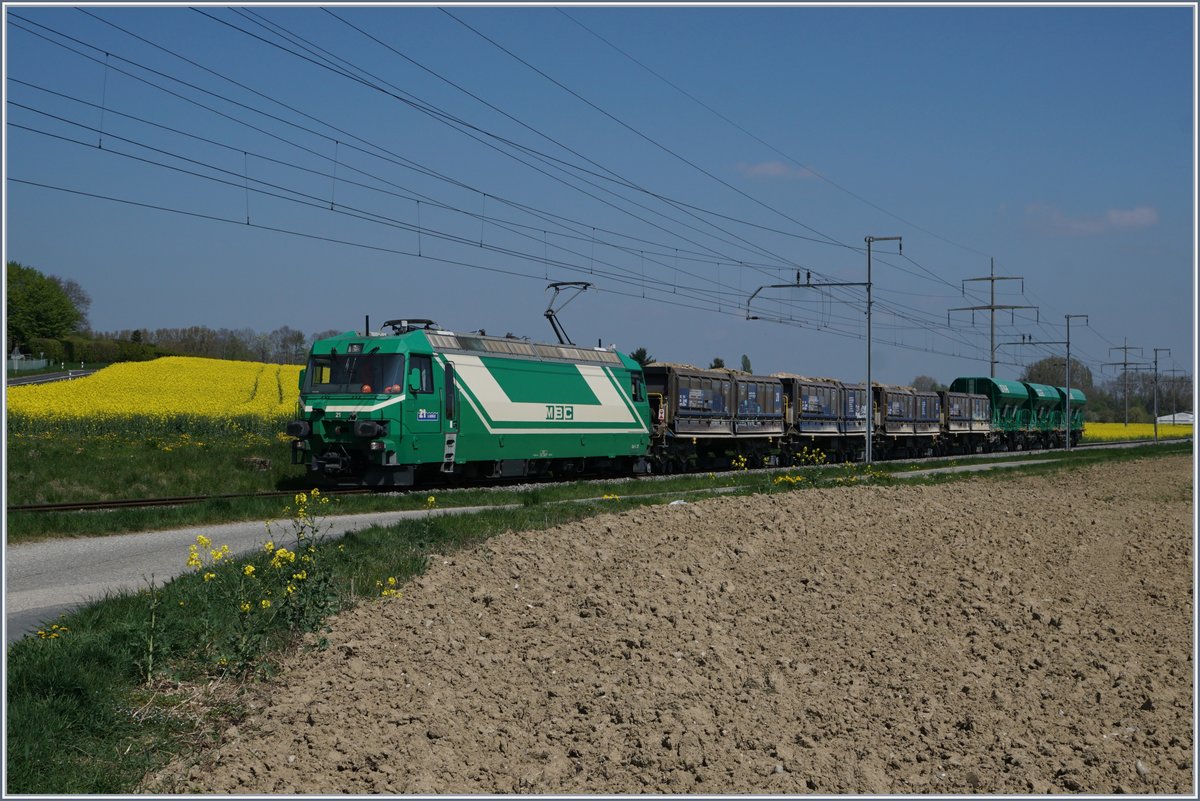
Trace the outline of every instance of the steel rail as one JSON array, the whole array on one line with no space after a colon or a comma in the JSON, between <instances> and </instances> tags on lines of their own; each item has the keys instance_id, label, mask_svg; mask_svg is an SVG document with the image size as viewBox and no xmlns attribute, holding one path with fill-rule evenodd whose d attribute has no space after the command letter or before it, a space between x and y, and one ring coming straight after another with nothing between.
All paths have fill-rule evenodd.
<instances>
[{"instance_id":1,"label":"steel rail","mask_svg":"<svg viewBox=\"0 0 1200 801\"><path fill-rule=\"evenodd\" d=\"M307 490L282 490L269 492L170 497L142 499L119 499L103 501L11 505L6 507L8 513L21 512L52 512L101 511L136 508L149 508L184 505L214 500L267 499L293 496ZM500 481L487 481L470 484L432 484L411 488L392 487L370 488L321 488L323 492L333 496L384 493L404 494L426 492L433 489L464 488L475 486L502 487L506 484L516 485L554 483L554 479L530 479L526 477L514 477ZM1066 453L1063 448L988 452L976 454L946 455L889 460L896 463L928 461L942 459L978 459L1007 456ZM1073 449L1114 448L1156 444L1147 440L1129 440L1078 444ZM660 474L632 477L654 479L686 476L686 472L666 475ZM1161 441L1160 445L1191 442L1191 436ZM593 479L601 483L612 482L613 477ZM786 467L764 468L776 471L791 469ZM720 474L742 472L721 470Z\"/></svg>"}]
</instances>

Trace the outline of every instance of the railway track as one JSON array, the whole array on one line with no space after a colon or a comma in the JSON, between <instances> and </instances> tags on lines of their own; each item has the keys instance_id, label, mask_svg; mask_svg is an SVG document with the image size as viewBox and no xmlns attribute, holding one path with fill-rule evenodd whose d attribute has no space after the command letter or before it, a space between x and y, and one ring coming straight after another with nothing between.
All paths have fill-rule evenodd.
<instances>
[{"instance_id":1,"label":"railway track","mask_svg":"<svg viewBox=\"0 0 1200 801\"><path fill-rule=\"evenodd\" d=\"M44 512L108 511L122 509L149 508L187 505L217 500L266 499L292 497L303 490L280 490L270 492L218 494L212 495L168 497L141 499L122 499L86 502L29 504L7 506L7 513ZM1007 451L946 457L940 456L898 460L891 460L890 463L914 463L951 458L960 459L974 459L993 458L1005 456L1065 453L1062 449L1045 450ZM383 490L368 488L321 489L330 496L343 496L369 494L384 492L404 494L411 492L427 492L431 490L444 489L449 485L430 485L412 489L387 488ZM1118 448L1154 444L1145 440L1087 443L1074 446L1072 450L1087 450L1099 448ZM507 482L514 484L546 483L546 481L532 482L526 479ZM1168 440L1160 444L1175 442L1190 442L1190 439ZM485 485L495 487L504 485L492 483ZM660 478L663 476L649 476L646 478ZM774 470L782 470L788 468L770 468ZM452 485L461 488L463 484Z\"/></svg>"},{"instance_id":2,"label":"railway track","mask_svg":"<svg viewBox=\"0 0 1200 801\"><path fill-rule=\"evenodd\" d=\"M88 502L11 505L7 507L7 513L24 512L107 511L120 509L180 506L217 500L252 499L260 498L265 499L291 497L303 490L281 490L281 491L234 494L224 494L192 496L165 497L144 499L120 499ZM367 489L348 489L346 490L328 490L329 495L345 495L364 494L372 491Z\"/></svg>"}]
</instances>

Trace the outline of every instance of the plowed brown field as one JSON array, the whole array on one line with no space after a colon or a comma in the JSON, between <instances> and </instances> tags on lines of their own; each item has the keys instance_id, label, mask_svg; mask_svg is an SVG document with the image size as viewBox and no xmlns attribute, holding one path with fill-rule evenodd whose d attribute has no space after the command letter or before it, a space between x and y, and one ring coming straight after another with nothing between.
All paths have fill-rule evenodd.
<instances>
[{"instance_id":1,"label":"plowed brown field","mask_svg":"<svg viewBox=\"0 0 1200 801\"><path fill-rule=\"evenodd\" d=\"M1099 466L1042 477L977 478L933 487L857 487L716 500L616 513L538 533L506 533L469 552L439 558L397 598L367 605L334 618L329 650L296 654L244 723L192 765L174 765L151 785L164 790L238 793L1096 793L1191 793L1193 789L1193 492L1191 459L1179 457Z\"/></svg>"}]
</instances>

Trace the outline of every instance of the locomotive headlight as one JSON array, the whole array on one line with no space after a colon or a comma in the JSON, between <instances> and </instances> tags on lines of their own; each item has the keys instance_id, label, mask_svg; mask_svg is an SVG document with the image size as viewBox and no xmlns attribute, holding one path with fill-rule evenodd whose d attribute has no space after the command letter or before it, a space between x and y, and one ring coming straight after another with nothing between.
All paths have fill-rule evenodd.
<instances>
[{"instance_id":1,"label":"locomotive headlight","mask_svg":"<svg viewBox=\"0 0 1200 801\"><path fill-rule=\"evenodd\" d=\"M385 442L376 440L369 443L369 450L374 451L383 451L385 448Z\"/></svg>"},{"instance_id":2,"label":"locomotive headlight","mask_svg":"<svg viewBox=\"0 0 1200 801\"><path fill-rule=\"evenodd\" d=\"M308 436L311 432L311 426L308 421L300 420L288 422L286 428L287 435L292 437L303 438Z\"/></svg>"}]
</instances>

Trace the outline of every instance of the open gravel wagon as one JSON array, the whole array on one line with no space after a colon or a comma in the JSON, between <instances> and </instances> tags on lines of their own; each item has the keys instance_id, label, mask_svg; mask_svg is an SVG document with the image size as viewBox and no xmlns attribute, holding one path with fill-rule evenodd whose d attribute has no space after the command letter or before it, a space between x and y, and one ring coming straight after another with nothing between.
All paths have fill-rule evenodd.
<instances>
[{"instance_id":1,"label":"open gravel wagon","mask_svg":"<svg viewBox=\"0 0 1200 801\"><path fill-rule=\"evenodd\" d=\"M1082 436L1084 425L1084 414L1087 401L1086 395L1080 389L1072 387L1070 391L1070 405L1069 410L1070 422L1069 426L1072 445L1078 444ZM1067 415L1067 389L1063 387L1055 387L1061 398L1064 420Z\"/></svg>"},{"instance_id":2,"label":"open gravel wagon","mask_svg":"<svg viewBox=\"0 0 1200 801\"><path fill-rule=\"evenodd\" d=\"M758 467L777 463L785 424L783 386L778 378L754 375L723 369L703 369L688 365L654 362L645 368L645 379L654 427L651 446L652 460L656 472L675 472L699 469L726 469L738 466Z\"/></svg>"},{"instance_id":3,"label":"open gravel wagon","mask_svg":"<svg viewBox=\"0 0 1200 801\"><path fill-rule=\"evenodd\" d=\"M1055 387L987 377L960 377L951 384L951 391L983 394L988 398L992 412L992 450L1015 450L1048 445L1052 436L1054 412L1063 404L1062 396Z\"/></svg>"},{"instance_id":4,"label":"open gravel wagon","mask_svg":"<svg viewBox=\"0 0 1200 801\"><path fill-rule=\"evenodd\" d=\"M1035 443L1042 447L1049 447L1056 442L1060 442L1063 429L1062 417L1063 413L1063 397L1055 387L1033 383L1023 383L1029 394L1030 402L1029 433Z\"/></svg>"},{"instance_id":5,"label":"open gravel wagon","mask_svg":"<svg viewBox=\"0 0 1200 801\"><path fill-rule=\"evenodd\" d=\"M943 420L941 441L939 450L945 454L982 453L987 448L992 429L990 402L985 395L951 391L941 391Z\"/></svg>"},{"instance_id":6,"label":"open gravel wagon","mask_svg":"<svg viewBox=\"0 0 1200 801\"><path fill-rule=\"evenodd\" d=\"M795 464L802 464L814 458L811 454L818 451L829 461L841 461L864 450L865 418L860 418L858 412L864 410L861 385L849 388L837 379L800 376L789 373L774 373L783 385L787 435L785 443L785 460ZM860 438L854 444L847 438L856 434ZM849 429L846 418L848 414L851 421ZM854 422L861 423L861 427L855 428Z\"/></svg>"}]
</instances>

